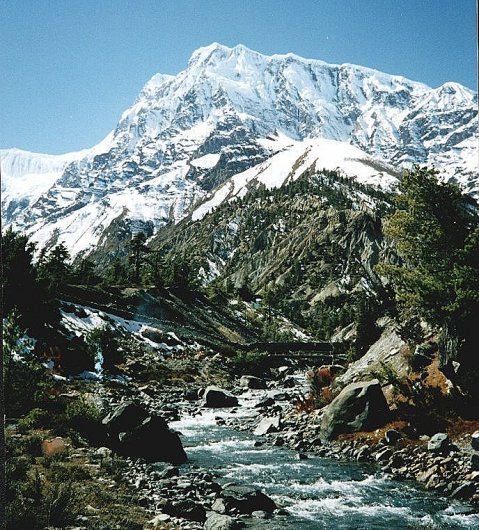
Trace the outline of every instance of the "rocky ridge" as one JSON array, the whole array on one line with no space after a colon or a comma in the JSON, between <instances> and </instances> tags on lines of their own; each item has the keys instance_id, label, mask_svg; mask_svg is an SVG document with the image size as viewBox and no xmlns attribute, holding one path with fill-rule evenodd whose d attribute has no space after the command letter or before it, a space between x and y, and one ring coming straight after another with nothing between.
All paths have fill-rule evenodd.
<instances>
[{"instance_id":1,"label":"rocky ridge","mask_svg":"<svg viewBox=\"0 0 479 530\"><path fill-rule=\"evenodd\" d=\"M463 185L468 192L477 192L475 169L477 146L477 94L455 83L448 83L434 90L422 84L354 65L330 65L321 61L304 59L292 54L265 56L241 46L230 48L214 44L193 53L187 68L176 76L155 75L145 86L133 106L124 112L116 128L97 146L84 152L54 158L17 151L2 151L2 206L5 224L33 235L40 244L53 245L63 239L74 255L85 255L119 230L130 234L140 230L149 236L169 222L176 222L185 216L196 202L229 178L257 165L283 149L290 150L293 166L308 149L309 140L337 142L335 150L345 153L339 163L349 175L357 174L358 167L381 186L390 181L387 168L393 166L398 170L412 163L435 165ZM323 149L317 168L328 167L327 149ZM356 168L347 169L351 157L357 160ZM349 154L354 145L356 155Z\"/></svg>"}]
</instances>

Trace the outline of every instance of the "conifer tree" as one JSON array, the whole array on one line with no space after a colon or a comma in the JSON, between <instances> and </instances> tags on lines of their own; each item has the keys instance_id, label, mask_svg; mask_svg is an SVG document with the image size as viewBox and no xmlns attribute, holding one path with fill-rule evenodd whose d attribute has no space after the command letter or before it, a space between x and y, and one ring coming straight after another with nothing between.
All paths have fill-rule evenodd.
<instances>
[{"instance_id":1,"label":"conifer tree","mask_svg":"<svg viewBox=\"0 0 479 530\"><path fill-rule=\"evenodd\" d=\"M456 185L441 182L436 171L425 168L416 167L404 175L400 185L400 195L396 198L397 209L386 224L385 234L395 242L403 264L382 264L378 270L390 279L394 287L399 307L403 314L416 314L432 324L442 328L440 344L440 360L442 367L454 360L479 365L479 356L474 350L473 341L475 322L479 313L479 220L477 203L463 194Z\"/></svg>"}]
</instances>

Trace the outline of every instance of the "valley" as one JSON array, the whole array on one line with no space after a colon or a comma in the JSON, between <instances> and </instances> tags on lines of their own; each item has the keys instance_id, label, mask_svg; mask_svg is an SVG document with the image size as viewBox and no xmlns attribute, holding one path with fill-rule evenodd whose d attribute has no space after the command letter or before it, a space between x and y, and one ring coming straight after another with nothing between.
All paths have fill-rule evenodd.
<instances>
[{"instance_id":1,"label":"valley","mask_svg":"<svg viewBox=\"0 0 479 530\"><path fill-rule=\"evenodd\" d=\"M2 178L2 286L7 528L208 530L352 528L457 529L479 527L479 437L477 327L479 308L479 225L477 155L477 94L452 81L436 88L360 66L331 64L294 55L263 55L240 45L230 48L216 43L194 51L185 69L176 75L154 74L105 140L87 150L55 156L10 149L0 151Z\"/></svg>"}]
</instances>

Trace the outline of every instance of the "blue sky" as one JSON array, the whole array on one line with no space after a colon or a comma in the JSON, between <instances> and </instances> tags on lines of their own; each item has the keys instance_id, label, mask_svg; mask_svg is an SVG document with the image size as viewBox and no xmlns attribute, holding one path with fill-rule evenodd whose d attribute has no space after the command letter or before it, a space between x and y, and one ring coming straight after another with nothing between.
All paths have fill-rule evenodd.
<instances>
[{"instance_id":1,"label":"blue sky","mask_svg":"<svg viewBox=\"0 0 479 530\"><path fill-rule=\"evenodd\" d=\"M61 153L89 147L100 141L115 125L122 112L131 105L145 82L156 72L175 74L185 68L189 57L196 48L217 42L230 46L240 43L265 54L294 52L299 55L335 63L355 63L423 82L434 87L448 81L457 81L477 91L476 0L150 0L0 0L2 26L0 31L1 101L0 147L17 147L38 152Z\"/></svg>"}]
</instances>

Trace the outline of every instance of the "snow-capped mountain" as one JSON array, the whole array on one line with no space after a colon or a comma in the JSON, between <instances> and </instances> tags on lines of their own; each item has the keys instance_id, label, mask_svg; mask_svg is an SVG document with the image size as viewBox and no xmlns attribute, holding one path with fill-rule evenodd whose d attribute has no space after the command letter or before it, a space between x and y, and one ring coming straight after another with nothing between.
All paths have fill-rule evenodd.
<instances>
[{"instance_id":1,"label":"snow-capped mountain","mask_svg":"<svg viewBox=\"0 0 479 530\"><path fill-rule=\"evenodd\" d=\"M331 156L348 175L360 170L363 178L389 187L392 174L413 163L432 165L443 171L445 178L455 178L471 193L479 192L476 170L478 146L477 94L457 83L448 83L436 89L396 76L349 64L333 65L317 60L304 59L292 54L265 56L240 45L233 48L212 44L193 53L186 69L175 76L157 74L145 85L133 106L124 112L116 128L100 144L89 150L56 157L11 150L2 151L2 213L5 223L30 234L42 245L64 240L74 255L87 253L113 230L146 231L149 235L169 221L177 221L187 215L198 201L229 196L224 187L214 191L229 178L242 173L237 179L256 180L247 171L263 162L271 171L283 163L294 165L282 170L287 175L305 157L319 169L331 166ZM285 179L270 177L279 186ZM351 158L364 161L350 164L345 163ZM281 158L266 162L273 155Z\"/></svg>"}]
</instances>

